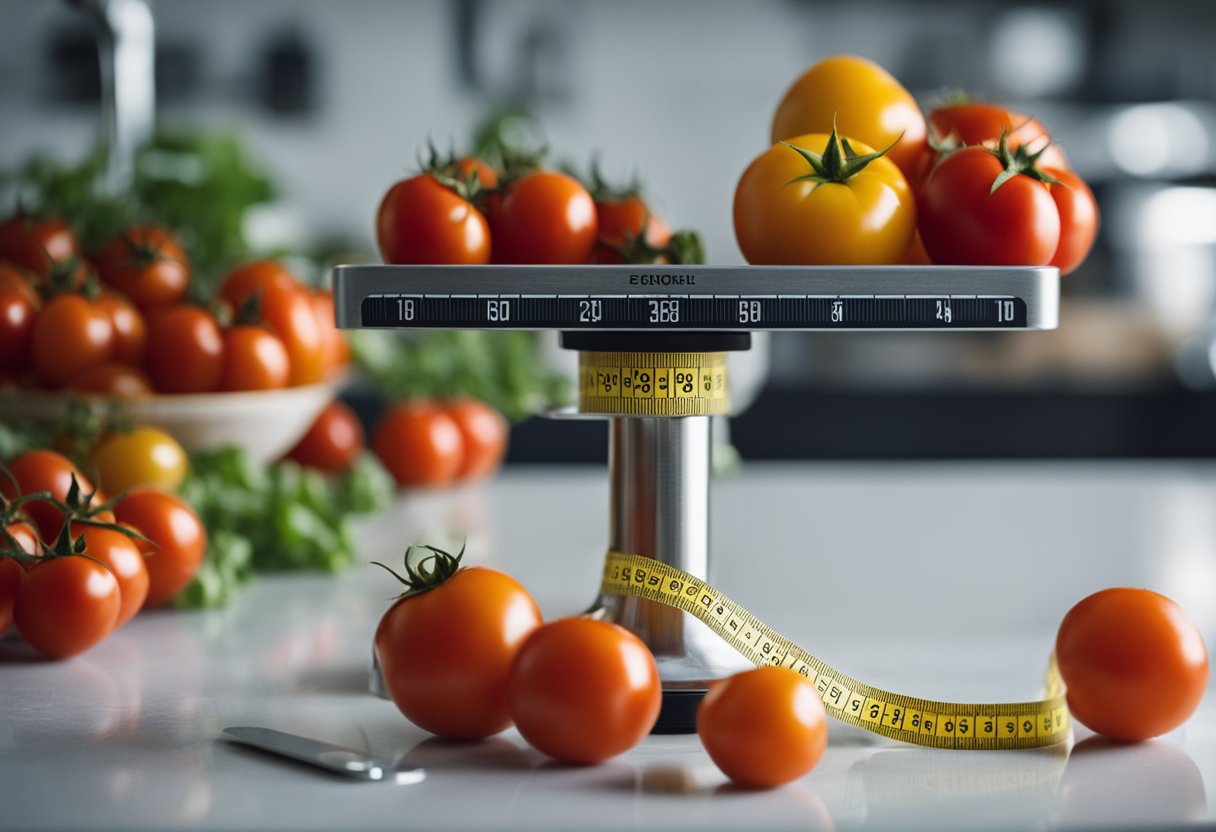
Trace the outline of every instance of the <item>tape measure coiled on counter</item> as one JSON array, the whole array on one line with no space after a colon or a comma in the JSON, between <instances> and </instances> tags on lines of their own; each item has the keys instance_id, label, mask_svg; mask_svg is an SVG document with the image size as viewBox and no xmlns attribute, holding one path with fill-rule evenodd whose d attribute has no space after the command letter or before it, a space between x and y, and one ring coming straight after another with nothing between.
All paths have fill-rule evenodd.
<instances>
[{"instance_id":1,"label":"tape measure coiled on counter","mask_svg":"<svg viewBox=\"0 0 1216 832\"><path fill-rule=\"evenodd\" d=\"M776 665L787 667L807 677L817 689L828 714L844 722L886 737L928 747L961 750L1000 750L1046 747L1065 741L1070 735L1070 718L1061 681L1053 658L1048 670L1043 700L996 704L944 702L896 694L864 683L836 670L763 624L759 619L710 584L683 571L648 557L609 551L606 559L601 589L603 593L636 597L678 608L696 617L757 666Z\"/></svg>"},{"instance_id":2,"label":"tape measure coiled on counter","mask_svg":"<svg viewBox=\"0 0 1216 832\"><path fill-rule=\"evenodd\" d=\"M724 415L729 412L729 391L725 352L581 352L579 371L579 411L585 413L640 416L695 416Z\"/></svg>"}]
</instances>

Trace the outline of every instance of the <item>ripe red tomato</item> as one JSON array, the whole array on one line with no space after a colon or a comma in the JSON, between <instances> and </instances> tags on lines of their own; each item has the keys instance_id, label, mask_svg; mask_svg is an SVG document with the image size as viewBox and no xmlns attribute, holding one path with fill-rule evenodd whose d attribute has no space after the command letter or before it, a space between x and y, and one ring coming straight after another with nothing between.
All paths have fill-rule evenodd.
<instances>
[{"instance_id":1,"label":"ripe red tomato","mask_svg":"<svg viewBox=\"0 0 1216 832\"><path fill-rule=\"evenodd\" d=\"M589 193L576 179L558 172L542 170L525 175L510 186L501 202L491 213L490 219L493 238L492 261L504 264L576 264L590 262L597 235L597 223L595 205Z\"/></svg>"},{"instance_id":2,"label":"ripe red tomato","mask_svg":"<svg viewBox=\"0 0 1216 832\"><path fill-rule=\"evenodd\" d=\"M316 383L326 376L326 342L307 291L298 287L272 286L262 293L261 312L263 321L282 342L289 359L288 384L292 386Z\"/></svg>"},{"instance_id":3,"label":"ripe red tomato","mask_svg":"<svg viewBox=\"0 0 1216 832\"><path fill-rule=\"evenodd\" d=\"M87 650L111 633L120 614L121 600L118 581L110 570L90 558L73 555L47 558L36 564L22 575L18 585L13 608L14 622L22 638L44 656L59 659L66 658Z\"/></svg>"},{"instance_id":4,"label":"ripe red tomato","mask_svg":"<svg viewBox=\"0 0 1216 832\"><path fill-rule=\"evenodd\" d=\"M983 147L973 146L961 149L944 158L932 171L923 184L918 203L919 229L925 249L934 263L958 265L1014 265L1039 266L1049 264L1061 240L1060 213L1046 185L1026 175L1016 174L990 193L991 186L1006 166L994 153Z\"/></svg>"},{"instance_id":5,"label":"ripe red tomato","mask_svg":"<svg viewBox=\"0 0 1216 832\"><path fill-rule=\"evenodd\" d=\"M929 114L928 123L931 137L936 144L984 145L995 149L1003 133L1011 150L1025 145L1031 152L1044 150L1038 161L1044 167L1069 169L1067 160L1059 146L1052 143L1052 137L1039 121L996 104L969 102L938 107ZM936 153L930 149L930 166L936 158Z\"/></svg>"},{"instance_id":6,"label":"ripe red tomato","mask_svg":"<svg viewBox=\"0 0 1216 832\"><path fill-rule=\"evenodd\" d=\"M21 561L0 555L0 637L6 632L12 623L12 610L17 587L21 576L26 570ZM32 555L39 553L37 534L26 522L9 522L5 527L6 535L0 539L0 550L11 548Z\"/></svg>"},{"instance_id":7,"label":"ripe red tomato","mask_svg":"<svg viewBox=\"0 0 1216 832\"><path fill-rule=\"evenodd\" d=\"M260 292L264 295L270 288L299 289L301 285L291 272L278 262L271 260L259 260L246 263L233 270L226 278L220 290L220 295L230 306L234 313L239 312L245 303L254 292Z\"/></svg>"},{"instance_id":8,"label":"ripe red tomato","mask_svg":"<svg viewBox=\"0 0 1216 832\"><path fill-rule=\"evenodd\" d=\"M147 342L147 326L143 316L135 306L122 295L109 291L103 291L97 298L96 303L109 317L113 328L112 359L118 362L138 366L143 363Z\"/></svg>"},{"instance_id":9,"label":"ripe red tomato","mask_svg":"<svg viewBox=\"0 0 1216 832\"><path fill-rule=\"evenodd\" d=\"M137 306L143 309L173 305L183 300L190 282L190 268L184 251L175 238L162 228L154 225L131 227L110 241L94 259L94 264L101 280L126 296Z\"/></svg>"},{"instance_id":10,"label":"ripe red tomato","mask_svg":"<svg viewBox=\"0 0 1216 832\"><path fill-rule=\"evenodd\" d=\"M632 748L653 728L660 711L662 695L657 666L648 648L636 635L611 622L586 618L565 618L539 628L523 643L511 671L506 694L510 713L524 739L540 751L565 763L596 764Z\"/></svg>"},{"instance_id":11,"label":"ripe red tomato","mask_svg":"<svg viewBox=\"0 0 1216 832\"><path fill-rule=\"evenodd\" d=\"M434 487L446 485L453 481L460 469L464 454L462 435L456 422L438 406L430 402L415 400L391 406L382 417L374 433L372 448L401 487L421 486Z\"/></svg>"},{"instance_id":12,"label":"ripe red tomato","mask_svg":"<svg viewBox=\"0 0 1216 832\"><path fill-rule=\"evenodd\" d=\"M198 516L189 505L174 495L151 487L140 487L131 490L115 509L116 520L137 530L150 540L151 544L139 542L138 546L146 555L149 584L145 607L157 607L166 603L193 578L204 556L208 541L206 531Z\"/></svg>"},{"instance_id":13,"label":"ripe red tomato","mask_svg":"<svg viewBox=\"0 0 1216 832\"><path fill-rule=\"evenodd\" d=\"M474 157L463 157L455 161L456 174L460 179L469 179L476 172L479 187L484 190L495 189L499 184L499 176L493 167L481 159Z\"/></svg>"},{"instance_id":14,"label":"ripe red tomato","mask_svg":"<svg viewBox=\"0 0 1216 832\"><path fill-rule=\"evenodd\" d=\"M114 341L113 325L107 312L97 304L80 295L64 294L51 299L42 309L34 323L32 347L33 363L40 381L47 387L58 388L79 374L110 359Z\"/></svg>"},{"instance_id":15,"label":"ripe red tomato","mask_svg":"<svg viewBox=\"0 0 1216 832\"><path fill-rule=\"evenodd\" d=\"M26 293L10 288L0 288L0 371L7 372L22 371L28 367L38 306Z\"/></svg>"},{"instance_id":16,"label":"ripe red tomato","mask_svg":"<svg viewBox=\"0 0 1216 832\"><path fill-rule=\"evenodd\" d=\"M1062 621L1056 641L1056 660L1067 689L1068 704L1073 716L1094 731L1114 740L1139 741L1164 734L1182 724L1198 706L1207 684L1209 661L1201 633L1185 611L1171 600L1150 590L1134 588L1109 588L1090 595L1071 609Z\"/></svg>"},{"instance_id":17,"label":"ripe red tomato","mask_svg":"<svg viewBox=\"0 0 1216 832\"><path fill-rule=\"evenodd\" d=\"M0 260L6 260L16 264L45 279L49 277L55 265L80 255L80 245L66 221L59 219L38 220L28 217L17 215L0 224Z\"/></svg>"},{"instance_id":18,"label":"ripe red tomato","mask_svg":"<svg viewBox=\"0 0 1216 832\"><path fill-rule=\"evenodd\" d=\"M216 390L223 375L224 359L224 342L222 330L212 314L202 308L180 304L152 317L149 328L147 355L148 374L157 390L164 393L202 393Z\"/></svg>"},{"instance_id":19,"label":"ripe red tomato","mask_svg":"<svg viewBox=\"0 0 1216 832\"><path fill-rule=\"evenodd\" d=\"M119 398L134 398L153 394L152 382L142 370L124 364L109 362L90 368L68 382L65 388L84 393L91 393Z\"/></svg>"},{"instance_id":20,"label":"ripe red tomato","mask_svg":"<svg viewBox=\"0 0 1216 832\"><path fill-rule=\"evenodd\" d=\"M41 306L41 300L35 285L36 275L12 263L0 261L0 290L14 290L18 292L36 306Z\"/></svg>"},{"instance_id":21,"label":"ripe red tomato","mask_svg":"<svg viewBox=\"0 0 1216 832\"><path fill-rule=\"evenodd\" d=\"M39 491L48 491L55 500L66 501L74 475L82 492L86 493L92 490L92 484L68 458L54 451L42 449L34 449L21 454L8 465L16 485L6 477L0 476L0 494L10 500L21 494L28 494ZM63 512L47 500L33 500L22 505L22 509L35 524L44 542L53 543L63 525Z\"/></svg>"},{"instance_id":22,"label":"ripe red tomato","mask_svg":"<svg viewBox=\"0 0 1216 832\"><path fill-rule=\"evenodd\" d=\"M429 174L423 174L395 183L384 196L377 211L376 230L379 249L385 262L395 264L484 264L490 261L491 247L490 232L484 216L467 200Z\"/></svg>"},{"instance_id":23,"label":"ripe red tomato","mask_svg":"<svg viewBox=\"0 0 1216 832\"><path fill-rule=\"evenodd\" d=\"M479 739L502 731L511 725L506 699L507 682L513 660L526 637L542 623L539 609L525 589L509 575L485 567L469 567L460 569L428 590L399 599L382 617L375 636L375 647L388 693L404 715L420 727L441 736L458 739Z\"/></svg>"},{"instance_id":24,"label":"ripe red tomato","mask_svg":"<svg viewBox=\"0 0 1216 832\"><path fill-rule=\"evenodd\" d=\"M348 470L365 445L364 431L357 417L349 407L340 401L333 401L321 412L308 431L286 456L301 465L332 473L337 473Z\"/></svg>"},{"instance_id":25,"label":"ripe red tomato","mask_svg":"<svg viewBox=\"0 0 1216 832\"><path fill-rule=\"evenodd\" d=\"M698 708L697 727L702 743L717 766L733 780L745 786L771 788L801 777L813 769L826 750L828 735L826 712L815 688L806 678L785 667L765 666L730 677L713 685Z\"/></svg>"},{"instance_id":26,"label":"ripe red tomato","mask_svg":"<svg viewBox=\"0 0 1216 832\"><path fill-rule=\"evenodd\" d=\"M86 527L83 531L87 554L108 568L118 582L120 594L120 604L119 613L113 629L117 630L133 617L141 608L147 596L149 585L149 576L144 557L133 539L116 530L98 527Z\"/></svg>"},{"instance_id":27,"label":"ripe red tomato","mask_svg":"<svg viewBox=\"0 0 1216 832\"><path fill-rule=\"evenodd\" d=\"M1099 213L1096 201L1090 189L1080 177L1067 169L1046 167L1043 171L1060 181L1059 185L1049 184L1049 191L1059 212L1061 227L1060 242L1049 264L1058 267L1062 276L1071 273L1085 260L1095 241L1099 222Z\"/></svg>"},{"instance_id":28,"label":"ripe red tomato","mask_svg":"<svg viewBox=\"0 0 1216 832\"><path fill-rule=\"evenodd\" d=\"M325 376L330 377L348 364L350 357L350 349L344 333L337 327L335 320L335 312L332 292L327 289L315 289L310 291L309 296L322 333Z\"/></svg>"},{"instance_id":29,"label":"ripe red tomato","mask_svg":"<svg viewBox=\"0 0 1216 832\"><path fill-rule=\"evenodd\" d=\"M486 403L475 399L464 398L441 403L442 410L453 419L461 434L463 447L463 456L455 477L460 480L481 478L495 471L501 463L505 452L509 431L509 424L503 415Z\"/></svg>"},{"instance_id":30,"label":"ripe red tomato","mask_svg":"<svg viewBox=\"0 0 1216 832\"><path fill-rule=\"evenodd\" d=\"M223 368L219 389L229 391L278 389L286 386L289 378L290 364L287 351L282 342L275 334L260 326L244 325L230 328L224 334L224 349Z\"/></svg>"},{"instance_id":31,"label":"ripe red tomato","mask_svg":"<svg viewBox=\"0 0 1216 832\"><path fill-rule=\"evenodd\" d=\"M626 262L620 251L643 236L645 245L654 249L661 249L671 241L672 231L665 221L651 210L644 200L635 193L616 198L598 199L595 203L597 219L597 242L593 257L594 263L615 264Z\"/></svg>"}]
</instances>

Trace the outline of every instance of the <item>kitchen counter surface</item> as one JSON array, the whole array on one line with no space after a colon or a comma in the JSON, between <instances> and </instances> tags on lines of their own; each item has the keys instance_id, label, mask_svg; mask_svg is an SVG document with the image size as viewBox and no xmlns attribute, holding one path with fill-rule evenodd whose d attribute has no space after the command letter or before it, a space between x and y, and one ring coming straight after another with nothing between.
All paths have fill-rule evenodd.
<instances>
[{"instance_id":1,"label":"kitchen counter surface","mask_svg":"<svg viewBox=\"0 0 1216 832\"><path fill-rule=\"evenodd\" d=\"M558 766L527 747L513 729L480 744L453 744L431 738L367 691L370 638L396 582L363 563L339 576L262 576L229 609L204 613L149 612L83 656L61 663L39 662L10 637L0 647L0 829L276 828L739 829L974 829L1185 826L1216 821L1216 704L1211 693L1183 730L1134 747L1109 744L1079 728L1072 748L1014 752L946 752L906 746L833 723L829 748L819 766L803 780L766 793L731 788L692 736L653 737L608 764L586 768ZM772 625L844 672L904 694L974 701L1035 697L1058 621L1071 604L1095 589L1118 584L1145 585L1173 596L1195 616L1209 645L1216 643L1216 465L1092 464L747 465L741 474L715 481L713 495L714 582ZM602 468L512 469L480 488L406 497L361 530L365 559L397 560L406 542L468 534L471 559L510 571L533 591L547 618L577 612L595 595L607 528L607 482ZM229 725L267 725L424 766L428 778L417 785L347 782L216 740Z\"/></svg>"}]
</instances>

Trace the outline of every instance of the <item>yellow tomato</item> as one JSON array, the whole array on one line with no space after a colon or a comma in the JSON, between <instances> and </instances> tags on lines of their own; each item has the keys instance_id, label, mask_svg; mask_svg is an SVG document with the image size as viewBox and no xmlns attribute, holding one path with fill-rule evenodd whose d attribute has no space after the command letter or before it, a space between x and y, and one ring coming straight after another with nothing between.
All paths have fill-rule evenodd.
<instances>
[{"instance_id":1,"label":"yellow tomato","mask_svg":"<svg viewBox=\"0 0 1216 832\"><path fill-rule=\"evenodd\" d=\"M749 263L771 265L884 265L900 263L911 244L916 225L915 198L898 168L866 145L846 139L836 140L835 134L809 134L791 138L788 143L777 143L750 163L738 183L734 200L734 226L739 247Z\"/></svg>"},{"instance_id":2,"label":"yellow tomato","mask_svg":"<svg viewBox=\"0 0 1216 832\"><path fill-rule=\"evenodd\" d=\"M179 443L165 431L151 426L141 426L129 432L113 434L101 441L92 453L91 460L98 473L100 487L111 497L136 486L152 485L173 491L186 475L188 467L187 455Z\"/></svg>"},{"instance_id":3,"label":"yellow tomato","mask_svg":"<svg viewBox=\"0 0 1216 832\"><path fill-rule=\"evenodd\" d=\"M913 96L886 70L871 61L855 56L835 56L815 64L793 83L776 110L771 130L773 143L807 133L827 133L835 127L840 133L877 148L891 148L887 156L907 174L926 148L926 126L924 118Z\"/></svg>"}]
</instances>

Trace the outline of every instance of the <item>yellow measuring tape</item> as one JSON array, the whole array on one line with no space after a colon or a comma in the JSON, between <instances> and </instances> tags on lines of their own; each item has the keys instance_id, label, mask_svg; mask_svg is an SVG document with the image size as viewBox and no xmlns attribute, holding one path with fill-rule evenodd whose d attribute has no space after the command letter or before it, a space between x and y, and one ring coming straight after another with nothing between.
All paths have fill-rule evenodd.
<instances>
[{"instance_id":1,"label":"yellow measuring tape","mask_svg":"<svg viewBox=\"0 0 1216 832\"><path fill-rule=\"evenodd\" d=\"M579 411L589 413L647 416L693 416L724 415L730 411L725 352L580 352Z\"/></svg>"},{"instance_id":2,"label":"yellow measuring tape","mask_svg":"<svg viewBox=\"0 0 1216 832\"><path fill-rule=\"evenodd\" d=\"M972 704L945 702L911 697L876 688L837 671L764 624L759 619L710 584L683 571L644 556L608 552L601 589L603 593L637 597L680 609L695 616L756 665L777 665L789 668L808 678L817 688L828 714L841 721L892 739L930 747L960 750L997 750L1045 747L1062 742L1069 736L1070 722L1063 685L1052 659L1048 672L1043 700L1014 703Z\"/></svg>"}]
</instances>

